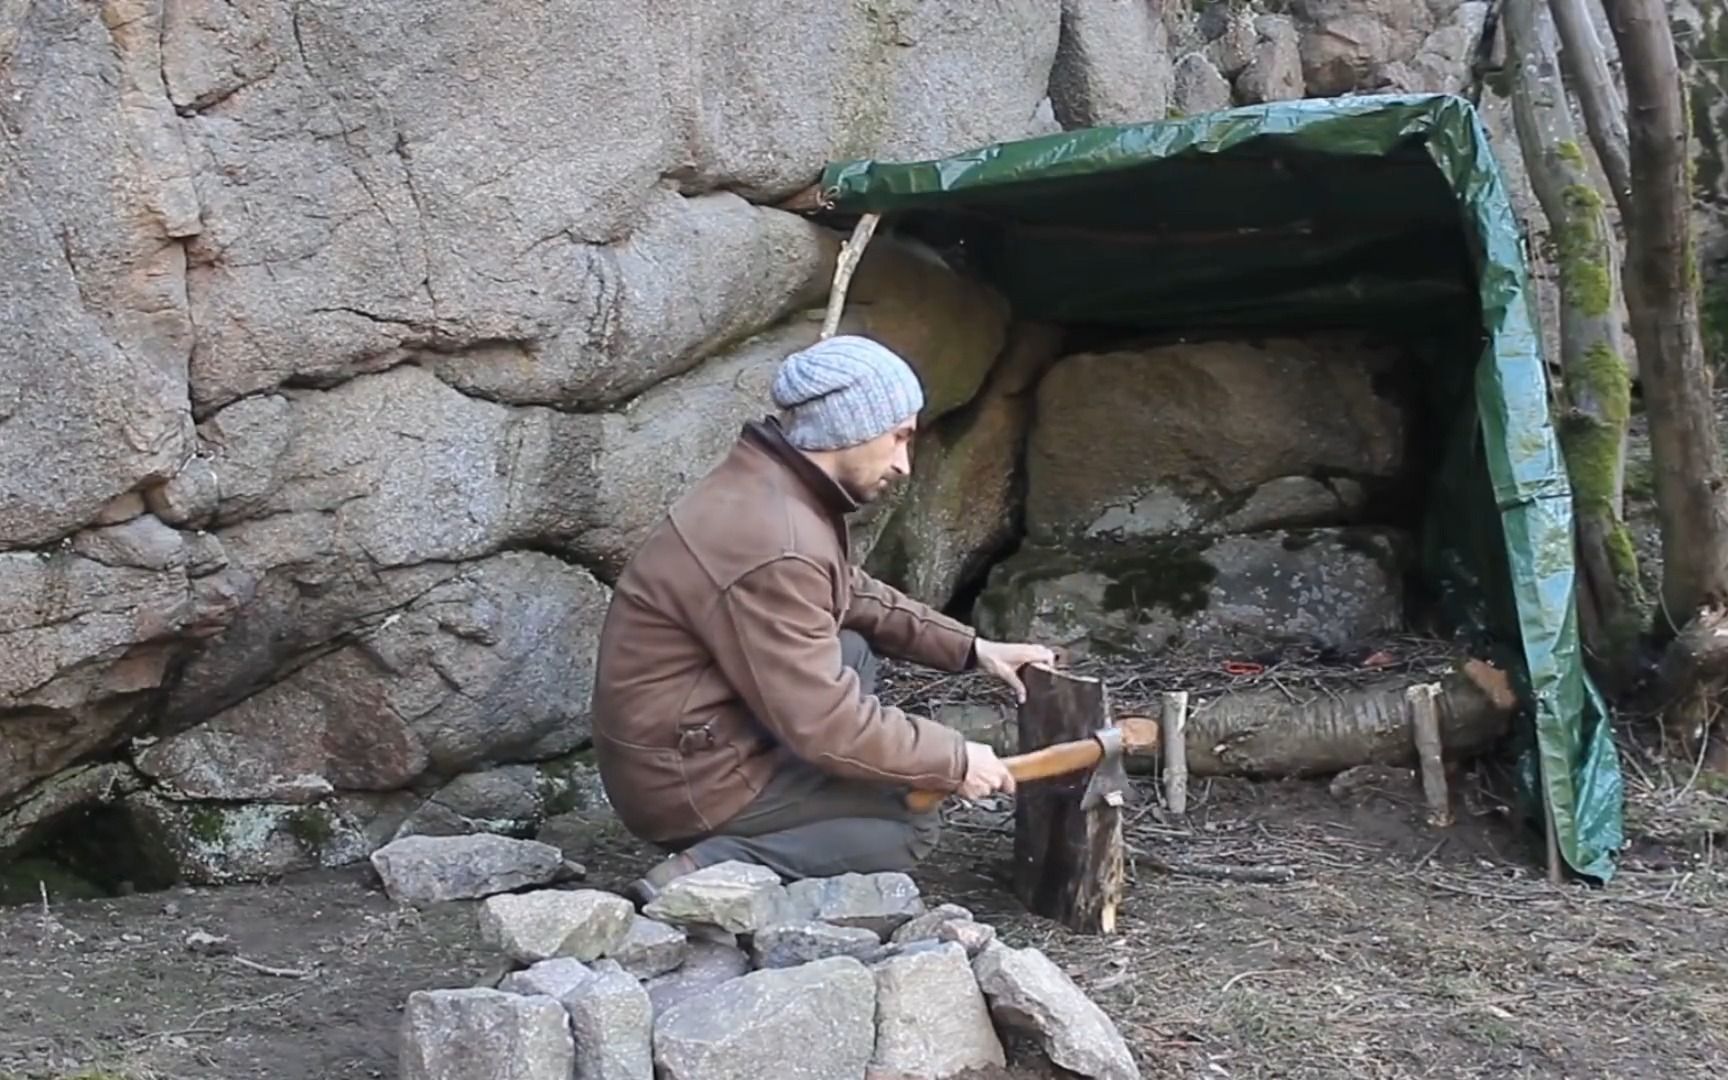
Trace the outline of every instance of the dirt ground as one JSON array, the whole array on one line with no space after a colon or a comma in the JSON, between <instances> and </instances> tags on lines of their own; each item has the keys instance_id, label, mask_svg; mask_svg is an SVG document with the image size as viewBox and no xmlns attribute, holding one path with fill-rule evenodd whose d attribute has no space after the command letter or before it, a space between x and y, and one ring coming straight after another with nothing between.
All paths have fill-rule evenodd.
<instances>
[{"instance_id":1,"label":"dirt ground","mask_svg":"<svg viewBox=\"0 0 1728 1080\"><path fill-rule=\"evenodd\" d=\"M1117 936L1083 938L1024 915L1005 885L1012 843L1006 811L971 810L953 820L939 852L918 876L930 900L962 902L1014 944L1037 944L1060 962L1120 1025L1149 1077L1722 1077L1728 1064L1728 888L1714 846L1728 826L1728 798L1633 771L1629 824L1636 837L1620 876L1606 889L1546 884L1526 843L1480 789L1460 792L1460 823L1442 833L1422 823L1414 781L1402 775L1338 798L1323 783L1199 784L1186 823L1165 822L1151 795L1136 808L1129 834L1138 859ZM413 989L473 985L494 972L494 958L478 946L472 904L396 909L364 871L343 871L254 886L200 889L0 910L0 1078L351 1080L396 1077L396 1035L403 1001ZM591 884L621 885L652 857L614 829L562 818L542 832L590 868ZM1292 880L1266 883L1193 877L1213 865L1247 866ZM198 955L185 945L194 930L232 938L235 955ZM1050 1075L1029 1059L1017 1076Z\"/></svg>"}]
</instances>

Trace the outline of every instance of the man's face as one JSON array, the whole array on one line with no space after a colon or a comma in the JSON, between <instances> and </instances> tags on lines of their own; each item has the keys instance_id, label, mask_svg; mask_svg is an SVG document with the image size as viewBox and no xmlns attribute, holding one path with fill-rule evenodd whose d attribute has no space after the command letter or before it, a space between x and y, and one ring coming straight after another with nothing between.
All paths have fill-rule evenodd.
<instances>
[{"instance_id":1,"label":"man's face","mask_svg":"<svg viewBox=\"0 0 1728 1080\"><path fill-rule=\"evenodd\" d=\"M910 454L911 442L916 430L916 417L865 443L837 452L834 457L836 480L859 503L869 503L881 497L895 480L910 475Z\"/></svg>"}]
</instances>

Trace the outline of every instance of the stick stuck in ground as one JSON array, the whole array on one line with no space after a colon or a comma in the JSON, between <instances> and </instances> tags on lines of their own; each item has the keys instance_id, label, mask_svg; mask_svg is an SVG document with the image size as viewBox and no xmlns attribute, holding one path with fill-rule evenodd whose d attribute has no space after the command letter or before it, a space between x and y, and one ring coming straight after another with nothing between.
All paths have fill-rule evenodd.
<instances>
[{"instance_id":1,"label":"stick stuck in ground","mask_svg":"<svg viewBox=\"0 0 1728 1080\"><path fill-rule=\"evenodd\" d=\"M1186 750L1186 724L1189 694L1185 691L1175 691L1162 694L1160 718L1162 729L1161 747L1164 758L1163 782L1167 806L1173 815L1181 816L1186 814L1187 781L1188 777Z\"/></svg>"}]
</instances>

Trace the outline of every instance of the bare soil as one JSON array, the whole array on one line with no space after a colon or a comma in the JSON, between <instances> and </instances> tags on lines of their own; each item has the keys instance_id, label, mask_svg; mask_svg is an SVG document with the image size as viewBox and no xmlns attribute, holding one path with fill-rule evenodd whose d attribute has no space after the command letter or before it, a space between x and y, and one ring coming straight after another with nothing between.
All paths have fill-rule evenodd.
<instances>
[{"instance_id":1,"label":"bare soil","mask_svg":"<svg viewBox=\"0 0 1728 1080\"><path fill-rule=\"evenodd\" d=\"M1013 840L1006 809L974 808L954 815L940 850L918 875L930 900L964 903L1012 944L1042 947L1117 1021L1149 1077L1728 1076L1728 889L1714 847L1728 825L1728 799L1697 786L1657 780L1640 770L1632 779L1634 843L1621 874L1607 888L1547 885L1523 834L1508 828L1503 809L1476 786L1459 792L1459 824L1440 831L1423 824L1415 779L1400 772L1336 798L1324 783L1199 784L1186 822L1166 821L1148 789L1128 830L1135 850L1164 869L1137 862L1117 936L1081 937L1024 914L1005 885ZM339 1080L394 1077L401 1004L414 989L473 985L496 975L495 959L478 945L472 904L397 909L360 870L240 886L0 909L0 1078ZM541 833L590 868L590 884L616 888L654 858L612 826L564 817ZM1220 864L1290 873L1288 883L1255 883L1190 876ZM235 955L198 955L185 944L194 930L232 938ZM1055 1075L1033 1055L1021 1055L1015 1078Z\"/></svg>"}]
</instances>

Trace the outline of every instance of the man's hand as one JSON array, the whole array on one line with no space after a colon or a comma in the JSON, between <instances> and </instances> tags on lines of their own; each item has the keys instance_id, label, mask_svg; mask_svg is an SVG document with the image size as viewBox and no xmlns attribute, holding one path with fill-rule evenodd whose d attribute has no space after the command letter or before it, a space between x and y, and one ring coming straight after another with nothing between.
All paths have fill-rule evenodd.
<instances>
[{"instance_id":1,"label":"man's hand","mask_svg":"<svg viewBox=\"0 0 1728 1080\"><path fill-rule=\"evenodd\" d=\"M975 651L978 667L1003 681L1013 689L1018 702L1025 703L1026 690L1018 674L1019 670L1027 664L1055 665L1055 653L1049 648L1042 645L994 642L980 638L975 640Z\"/></svg>"},{"instance_id":2,"label":"man's hand","mask_svg":"<svg viewBox=\"0 0 1728 1080\"><path fill-rule=\"evenodd\" d=\"M1011 794L1015 789L1015 779L990 746L969 740L966 744L967 769L965 777L957 793L965 800L975 800L998 791Z\"/></svg>"}]
</instances>

